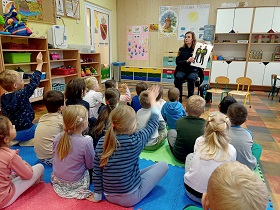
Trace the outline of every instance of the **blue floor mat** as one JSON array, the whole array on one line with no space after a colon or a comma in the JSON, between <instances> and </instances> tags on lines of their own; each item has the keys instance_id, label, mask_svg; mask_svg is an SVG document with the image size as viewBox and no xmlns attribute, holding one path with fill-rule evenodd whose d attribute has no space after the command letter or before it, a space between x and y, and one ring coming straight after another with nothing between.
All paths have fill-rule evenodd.
<instances>
[{"instance_id":1,"label":"blue floor mat","mask_svg":"<svg viewBox=\"0 0 280 210\"><path fill-rule=\"evenodd\" d=\"M151 210L155 209L170 210L182 210L186 205L191 204L201 207L201 205L191 200L186 196L183 182L184 171L184 167L181 167L169 165L169 169L167 173L151 192L140 202L134 206L135 210L141 209L142 210ZM13 146L12 149L19 149L19 155L26 161L31 165L35 165L39 162L35 154L33 147L27 147ZM52 167L44 165L45 168L43 180L47 183L50 183L50 179L52 171ZM139 159L140 169L142 169L151 165L155 163L149 160ZM271 200L270 200L267 206L266 210L273 210L273 206ZM91 185L89 189L93 190L93 185Z\"/></svg>"}]
</instances>

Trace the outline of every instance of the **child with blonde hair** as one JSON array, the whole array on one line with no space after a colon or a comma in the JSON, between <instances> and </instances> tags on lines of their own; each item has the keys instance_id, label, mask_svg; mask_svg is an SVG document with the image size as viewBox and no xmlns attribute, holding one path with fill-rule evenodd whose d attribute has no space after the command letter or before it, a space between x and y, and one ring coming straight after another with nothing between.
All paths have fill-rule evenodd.
<instances>
[{"instance_id":1,"label":"child with blonde hair","mask_svg":"<svg viewBox=\"0 0 280 210\"><path fill-rule=\"evenodd\" d=\"M229 118L225 115L219 112L209 115L206 121L206 125L204 135L198 138L197 139L194 146L194 153L189 154L186 159L186 172L184 176L184 182L186 193L189 198L197 202L201 203L202 194L207 191L207 185L209 178L212 173L217 167L225 162L234 161L236 160L236 151L234 147L229 143L229 139L228 135L230 124Z\"/></svg>"},{"instance_id":2,"label":"child with blonde hair","mask_svg":"<svg viewBox=\"0 0 280 210\"><path fill-rule=\"evenodd\" d=\"M108 201L123 206L132 206L141 201L155 186L167 172L169 166L164 162L159 162L140 171L139 168L139 155L152 135L156 130L159 124L158 119L159 112L155 105L158 89L157 87L152 87L149 96L150 103L152 107L150 119L145 127L139 131L135 133L136 125L136 118L135 111L129 106L118 107L111 112L109 121L110 125L104 139L104 137L99 140L96 150L96 155L94 161L94 174L93 178L94 188L94 197L93 201L97 202L101 200L103 192Z\"/></svg>"},{"instance_id":3,"label":"child with blonde hair","mask_svg":"<svg viewBox=\"0 0 280 210\"><path fill-rule=\"evenodd\" d=\"M229 210L227 209L242 210L248 209L253 210L265 210L268 203L268 192L266 187L263 181L252 171L246 166L236 161L224 163L216 168L213 172L209 179L208 183L207 192L203 193L202 205L205 210L211 209L212 210ZM201 208L189 205L183 209L186 210L202 210Z\"/></svg>"},{"instance_id":4,"label":"child with blonde hair","mask_svg":"<svg viewBox=\"0 0 280 210\"><path fill-rule=\"evenodd\" d=\"M114 110L117 106L120 98L120 93L118 89L113 88L109 88L105 91L105 95L106 105L100 107L99 113L99 117L98 117L94 127L93 128L91 133L93 140L94 148L95 148L97 144L99 139L103 136L104 136L108 126L108 121L109 115L113 109Z\"/></svg>"},{"instance_id":5,"label":"child with blonde hair","mask_svg":"<svg viewBox=\"0 0 280 210\"><path fill-rule=\"evenodd\" d=\"M13 150L9 148L11 139L12 141L17 135L15 127L8 118L4 116L0 116L0 155L1 159L0 164L0 209L4 208L10 205L24 192L29 188L40 181L44 171L44 168L42 164L37 164L31 167L28 163L23 160L18 154L19 150Z\"/></svg>"},{"instance_id":6,"label":"child with blonde hair","mask_svg":"<svg viewBox=\"0 0 280 210\"><path fill-rule=\"evenodd\" d=\"M89 103L90 107L89 114L89 118L95 117L97 120L98 116L98 110L103 100L103 94L100 92L98 92L100 89L99 83L98 83L97 79L93 76L86 79L85 78L86 91L85 95L83 98L83 100L87 101Z\"/></svg>"},{"instance_id":7,"label":"child with blonde hair","mask_svg":"<svg viewBox=\"0 0 280 210\"><path fill-rule=\"evenodd\" d=\"M140 95L139 97L142 108L138 110L136 115L137 125L137 130L139 130L145 127L150 117L152 108L150 102L149 97L150 91L143 91ZM147 143L144 149L147 150L156 150L163 145L165 138L166 140L167 134L166 124L164 120L164 119L160 113L159 115L159 126L158 128L151 137Z\"/></svg>"},{"instance_id":8,"label":"child with blonde hair","mask_svg":"<svg viewBox=\"0 0 280 210\"><path fill-rule=\"evenodd\" d=\"M7 91L1 97L1 110L3 115L9 118L16 128L17 134L15 138L16 141L11 141L15 144L20 143L21 146L33 146L33 142L32 142L37 125L32 123L35 117L34 111L29 100L29 99L33 94L36 87L40 85L41 74L43 63L43 59L42 54L43 53L39 52L36 58L37 65L36 69L30 78L30 82L25 87L23 82L22 76L19 72L12 70L5 70L0 73L0 83L1 87Z\"/></svg>"},{"instance_id":9,"label":"child with blonde hair","mask_svg":"<svg viewBox=\"0 0 280 210\"><path fill-rule=\"evenodd\" d=\"M94 150L91 136L82 136L83 131L88 127L88 113L85 107L81 105L68 105L63 112L64 132L60 133L54 140L53 149L54 154L53 171L51 178L54 190L60 197L82 199L93 197L92 193L89 189L90 181L90 176L88 170L93 168Z\"/></svg>"},{"instance_id":10,"label":"child with blonde hair","mask_svg":"<svg viewBox=\"0 0 280 210\"><path fill-rule=\"evenodd\" d=\"M168 140L172 154L173 154L177 161L184 163L187 155L194 152L194 147L196 139L202 135L203 135L205 126L205 119L201 118L201 116L204 112L205 108L205 99L198 95L193 95L187 99L186 106L187 116L180 117L176 122L176 130L170 129L168 136Z\"/></svg>"}]
</instances>

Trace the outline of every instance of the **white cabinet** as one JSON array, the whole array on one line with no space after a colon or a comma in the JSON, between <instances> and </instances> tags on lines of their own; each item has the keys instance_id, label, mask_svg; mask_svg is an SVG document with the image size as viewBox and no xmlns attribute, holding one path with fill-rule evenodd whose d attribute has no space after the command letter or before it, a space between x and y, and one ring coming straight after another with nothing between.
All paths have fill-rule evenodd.
<instances>
[{"instance_id":1,"label":"white cabinet","mask_svg":"<svg viewBox=\"0 0 280 210\"><path fill-rule=\"evenodd\" d=\"M271 86L271 75L273 74L280 75L280 63L278 62L269 62L266 67L264 72L263 83L264 86Z\"/></svg>"},{"instance_id":2,"label":"white cabinet","mask_svg":"<svg viewBox=\"0 0 280 210\"><path fill-rule=\"evenodd\" d=\"M250 33L251 24L252 20L253 8L235 8L233 9L218 9L217 11L216 32L217 33L228 33L232 30L233 30L237 33Z\"/></svg>"},{"instance_id":3,"label":"white cabinet","mask_svg":"<svg viewBox=\"0 0 280 210\"><path fill-rule=\"evenodd\" d=\"M235 84L238 77L242 77L244 76L245 66L246 62L240 61L229 61L231 62L223 61L213 61L212 64L211 74L211 78L210 82L213 83L215 82L215 78L219 76L225 76L229 78L230 80L230 84Z\"/></svg>"},{"instance_id":4,"label":"white cabinet","mask_svg":"<svg viewBox=\"0 0 280 210\"><path fill-rule=\"evenodd\" d=\"M245 66L246 62L244 61L232 61L229 65L227 77L230 79L230 84L236 84L236 79L239 77L243 77L244 75L245 70Z\"/></svg>"},{"instance_id":5,"label":"white cabinet","mask_svg":"<svg viewBox=\"0 0 280 210\"><path fill-rule=\"evenodd\" d=\"M248 62L246 77L251 78L252 80L252 85L263 85L263 78L265 67L265 65L261 62Z\"/></svg>"},{"instance_id":6,"label":"white cabinet","mask_svg":"<svg viewBox=\"0 0 280 210\"><path fill-rule=\"evenodd\" d=\"M276 19L280 14L275 14L275 12L279 12L278 9L280 8L270 7L261 7L255 9L254 21L253 26L252 33L268 32L272 27L273 24L278 24L279 26L279 22L275 21L273 21L275 15ZM276 27L279 31L279 27L280 26Z\"/></svg>"},{"instance_id":7,"label":"white cabinet","mask_svg":"<svg viewBox=\"0 0 280 210\"><path fill-rule=\"evenodd\" d=\"M273 28L274 32L278 32L279 34L280 30L280 7L275 7L272 25L272 30Z\"/></svg>"},{"instance_id":8,"label":"white cabinet","mask_svg":"<svg viewBox=\"0 0 280 210\"><path fill-rule=\"evenodd\" d=\"M215 81L216 77L221 76L227 76L227 72L228 64L224 61L212 61L211 74L210 84L211 83L215 83Z\"/></svg>"},{"instance_id":9,"label":"white cabinet","mask_svg":"<svg viewBox=\"0 0 280 210\"><path fill-rule=\"evenodd\" d=\"M271 86L271 76L272 74L276 74L279 75L280 73L280 63L278 62L248 62L248 64L246 76L252 79L252 85Z\"/></svg>"}]
</instances>

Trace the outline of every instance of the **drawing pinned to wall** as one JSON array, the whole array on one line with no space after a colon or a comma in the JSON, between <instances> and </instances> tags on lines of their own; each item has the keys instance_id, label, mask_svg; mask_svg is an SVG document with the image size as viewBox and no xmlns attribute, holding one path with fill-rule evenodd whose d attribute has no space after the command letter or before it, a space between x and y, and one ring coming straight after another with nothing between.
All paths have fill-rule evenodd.
<instances>
[{"instance_id":1,"label":"drawing pinned to wall","mask_svg":"<svg viewBox=\"0 0 280 210\"><path fill-rule=\"evenodd\" d=\"M148 47L149 27L148 25L143 25L139 26L128 26L127 31L127 56L126 56L128 60L148 60L148 54L149 50Z\"/></svg>"},{"instance_id":2,"label":"drawing pinned to wall","mask_svg":"<svg viewBox=\"0 0 280 210\"><path fill-rule=\"evenodd\" d=\"M2 10L4 14L9 12L11 7L14 3L14 1L6 0L2 0L2 6L3 10Z\"/></svg>"},{"instance_id":3,"label":"drawing pinned to wall","mask_svg":"<svg viewBox=\"0 0 280 210\"><path fill-rule=\"evenodd\" d=\"M179 11L179 7L177 6L160 6L159 11L159 21L158 30L159 30L158 34L159 38L166 37L176 37L177 35L178 17Z\"/></svg>"},{"instance_id":4,"label":"drawing pinned to wall","mask_svg":"<svg viewBox=\"0 0 280 210\"><path fill-rule=\"evenodd\" d=\"M194 57L194 63L190 64L193 66L199 67L202 68L206 68L210 54L212 50L213 46L208 44L205 44L197 42L195 47L194 52L195 52L192 57Z\"/></svg>"},{"instance_id":5,"label":"drawing pinned to wall","mask_svg":"<svg viewBox=\"0 0 280 210\"><path fill-rule=\"evenodd\" d=\"M56 14L60 16L64 16L65 15L64 12L64 4L63 0L56 0Z\"/></svg>"},{"instance_id":6,"label":"drawing pinned to wall","mask_svg":"<svg viewBox=\"0 0 280 210\"><path fill-rule=\"evenodd\" d=\"M196 34L196 38L199 40L203 40L204 29L204 25L207 25L209 16L210 4L201 4L199 5L181 5L180 8L179 16L178 33L178 40L183 40L184 36L187 31L192 31Z\"/></svg>"},{"instance_id":7,"label":"drawing pinned to wall","mask_svg":"<svg viewBox=\"0 0 280 210\"><path fill-rule=\"evenodd\" d=\"M27 19L29 20L42 21L43 19L43 9L42 0L15 0L14 2L19 14L23 17L29 18Z\"/></svg>"},{"instance_id":8,"label":"drawing pinned to wall","mask_svg":"<svg viewBox=\"0 0 280 210\"><path fill-rule=\"evenodd\" d=\"M109 33L108 29L109 31L108 24L108 15L103 13L98 13L98 17L99 31L99 44L102 45L109 45Z\"/></svg>"},{"instance_id":9,"label":"drawing pinned to wall","mask_svg":"<svg viewBox=\"0 0 280 210\"><path fill-rule=\"evenodd\" d=\"M78 0L65 0L66 15L69 17L75 18L76 19L80 19L80 1Z\"/></svg>"},{"instance_id":10,"label":"drawing pinned to wall","mask_svg":"<svg viewBox=\"0 0 280 210\"><path fill-rule=\"evenodd\" d=\"M157 32L158 30L158 24L150 24L149 27L149 32Z\"/></svg>"}]
</instances>

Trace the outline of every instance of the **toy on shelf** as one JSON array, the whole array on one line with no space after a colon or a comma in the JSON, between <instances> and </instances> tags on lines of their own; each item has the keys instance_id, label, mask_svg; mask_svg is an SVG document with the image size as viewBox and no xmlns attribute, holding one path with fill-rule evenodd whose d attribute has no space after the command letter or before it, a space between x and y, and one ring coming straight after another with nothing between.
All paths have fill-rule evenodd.
<instances>
[{"instance_id":1,"label":"toy on shelf","mask_svg":"<svg viewBox=\"0 0 280 210\"><path fill-rule=\"evenodd\" d=\"M260 50L251 50L249 54L249 60L261 60L262 59L263 51L259 49Z\"/></svg>"},{"instance_id":2,"label":"toy on shelf","mask_svg":"<svg viewBox=\"0 0 280 210\"><path fill-rule=\"evenodd\" d=\"M60 54L55 53L51 53L50 55L50 59L53 60L60 60Z\"/></svg>"},{"instance_id":3,"label":"toy on shelf","mask_svg":"<svg viewBox=\"0 0 280 210\"><path fill-rule=\"evenodd\" d=\"M271 34L267 36L267 38L271 39L266 42L269 43L278 43L278 41L274 39L276 39L280 37L274 34Z\"/></svg>"},{"instance_id":4,"label":"toy on shelf","mask_svg":"<svg viewBox=\"0 0 280 210\"><path fill-rule=\"evenodd\" d=\"M90 72L91 70L92 74L95 74L96 76L97 72L96 69L94 67L90 67Z\"/></svg>"},{"instance_id":5,"label":"toy on shelf","mask_svg":"<svg viewBox=\"0 0 280 210\"><path fill-rule=\"evenodd\" d=\"M280 61L280 46L277 46L275 49L274 53L272 55L272 61Z\"/></svg>"},{"instance_id":6,"label":"toy on shelf","mask_svg":"<svg viewBox=\"0 0 280 210\"><path fill-rule=\"evenodd\" d=\"M87 67L86 66L85 71L86 76L92 76L92 72L91 72L89 67Z\"/></svg>"},{"instance_id":7,"label":"toy on shelf","mask_svg":"<svg viewBox=\"0 0 280 210\"><path fill-rule=\"evenodd\" d=\"M29 36L33 33L32 32L28 27L27 28L24 21L22 21L21 15L17 13L17 11L13 4L8 13L4 14L5 22L4 27L4 31L13 35Z\"/></svg>"},{"instance_id":8,"label":"toy on shelf","mask_svg":"<svg viewBox=\"0 0 280 210\"><path fill-rule=\"evenodd\" d=\"M254 43L263 43L265 42L261 40L266 37L263 35L255 35L254 38L258 40L254 41Z\"/></svg>"},{"instance_id":9,"label":"toy on shelf","mask_svg":"<svg viewBox=\"0 0 280 210\"><path fill-rule=\"evenodd\" d=\"M85 70L81 70L81 77L85 77L86 75L84 71Z\"/></svg>"},{"instance_id":10,"label":"toy on shelf","mask_svg":"<svg viewBox=\"0 0 280 210\"><path fill-rule=\"evenodd\" d=\"M94 62L94 59L89 57L87 58L88 57L84 57L81 59L81 63L87 63Z\"/></svg>"}]
</instances>

